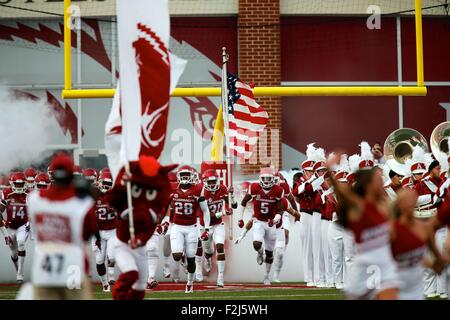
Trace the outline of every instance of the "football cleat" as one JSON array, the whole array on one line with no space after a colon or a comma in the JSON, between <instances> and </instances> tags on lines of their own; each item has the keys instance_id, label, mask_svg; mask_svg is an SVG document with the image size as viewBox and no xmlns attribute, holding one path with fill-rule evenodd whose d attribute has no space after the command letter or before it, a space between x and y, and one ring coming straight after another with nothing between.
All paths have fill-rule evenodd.
<instances>
[{"instance_id":1,"label":"football cleat","mask_svg":"<svg viewBox=\"0 0 450 320\"><path fill-rule=\"evenodd\" d=\"M332 283L327 283L326 286L326 288L335 288L335 285Z\"/></svg>"},{"instance_id":2,"label":"football cleat","mask_svg":"<svg viewBox=\"0 0 450 320\"><path fill-rule=\"evenodd\" d=\"M24 280L24 276L21 274L17 274L16 277L17 283L21 284L21 282L22 284Z\"/></svg>"},{"instance_id":3,"label":"football cleat","mask_svg":"<svg viewBox=\"0 0 450 320\"><path fill-rule=\"evenodd\" d=\"M441 299L448 299L448 294L444 293L441 293L440 296Z\"/></svg>"},{"instance_id":4,"label":"football cleat","mask_svg":"<svg viewBox=\"0 0 450 320\"><path fill-rule=\"evenodd\" d=\"M168 265L165 265L163 268L163 274L164 278L170 278L171 275L170 268Z\"/></svg>"},{"instance_id":5,"label":"football cleat","mask_svg":"<svg viewBox=\"0 0 450 320\"><path fill-rule=\"evenodd\" d=\"M111 292L109 284L105 284L107 285L103 285L102 291L105 292Z\"/></svg>"},{"instance_id":6,"label":"football cleat","mask_svg":"<svg viewBox=\"0 0 450 320\"><path fill-rule=\"evenodd\" d=\"M224 288L224 282L223 278L218 278L217 281L217 287L222 288Z\"/></svg>"},{"instance_id":7,"label":"football cleat","mask_svg":"<svg viewBox=\"0 0 450 320\"><path fill-rule=\"evenodd\" d=\"M439 296L439 294L435 292L429 294L427 294L426 297L429 298L435 298Z\"/></svg>"},{"instance_id":8,"label":"football cleat","mask_svg":"<svg viewBox=\"0 0 450 320\"><path fill-rule=\"evenodd\" d=\"M335 288L338 289L343 289L343 284L341 283L336 283Z\"/></svg>"},{"instance_id":9,"label":"football cleat","mask_svg":"<svg viewBox=\"0 0 450 320\"><path fill-rule=\"evenodd\" d=\"M212 265L211 262L211 258L206 258L204 261L204 267L206 272L209 273L211 272Z\"/></svg>"},{"instance_id":10,"label":"football cleat","mask_svg":"<svg viewBox=\"0 0 450 320\"><path fill-rule=\"evenodd\" d=\"M156 288L154 287L158 286L159 283L154 279L149 279L148 283L147 281L147 285L146 289L150 290Z\"/></svg>"},{"instance_id":11,"label":"football cleat","mask_svg":"<svg viewBox=\"0 0 450 320\"><path fill-rule=\"evenodd\" d=\"M315 287L316 286L314 282L307 282L306 286L309 287Z\"/></svg>"},{"instance_id":12,"label":"football cleat","mask_svg":"<svg viewBox=\"0 0 450 320\"><path fill-rule=\"evenodd\" d=\"M193 293L193 285L191 284L186 284L185 291L185 293Z\"/></svg>"},{"instance_id":13,"label":"football cleat","mask_svg":"<svg viewBox=\"0 0 450 320\"><path fill-rule=\"evenodd\" d=\"M269 277L267 274L264 278L264 282L263 280L264 285L269 286L271 285L271 283L269 279Z\"/></svg>"},{"instance_id":14,"label":"football cleat","mask_svg":"<svg viewBox=\"0 0 450 320\"><path fill-rule=\"evenodd\" d=\"M257 263L258 265L262 265L264 260L263 254L262 250L261 252L258 252L257 255Z\"/></svg>"}]
</instances>

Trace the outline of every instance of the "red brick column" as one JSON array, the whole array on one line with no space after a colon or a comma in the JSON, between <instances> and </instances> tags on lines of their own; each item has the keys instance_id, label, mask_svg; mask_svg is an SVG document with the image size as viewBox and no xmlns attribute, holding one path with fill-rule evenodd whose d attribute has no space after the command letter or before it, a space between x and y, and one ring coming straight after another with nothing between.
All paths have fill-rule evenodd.
<instances>
[{"instance_id":1,"label":"red brick column","mask_svg":"<svg viewBox=\"0 0 450 320\"><path fill-rule=\"evenodd\" d=\"M257 86L279 86L281 82L280 49L280 0L239 0L239 17L238 21L239 25L238 33L239 47L239 77L245 82L255 82ZM269 114L269 122L266 128L268 145L267 149L263 146L257 150L259 155L261 153L269 155L273 160L273 165L278 168L281 168L282 159L281 150L281 97L258 97L257 101ZM258 155L257 164L246 164L241 166L243 174L248 174L257 173L260 167L269 163L260 163L266 160ZM275 133L278 129L278 137L275 142L271 144L271 134Z\"/></svg>"}]
</instances>

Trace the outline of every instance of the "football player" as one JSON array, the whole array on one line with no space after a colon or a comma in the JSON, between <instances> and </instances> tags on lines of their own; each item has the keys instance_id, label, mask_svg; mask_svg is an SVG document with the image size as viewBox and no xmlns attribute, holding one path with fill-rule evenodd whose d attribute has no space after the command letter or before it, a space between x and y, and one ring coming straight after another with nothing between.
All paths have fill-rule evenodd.
<instances>
[{"instance_id":1,"label":"football player","mask_svg":"<svg viewBox=\"0 0 450 320\"><path fill-rule=\"evenodd\" d=\"M201 240L208 241L210 222L210 215L208 206L205 200L202 184L195 184L195 174L191 167L187 166L182 166L177 172L177 177L178 187L173 193L171 197L171 207L174 211L173 223L170 234L171 245L171 249L174 260L178 262L182 259L184 251L187 261L187 281L185 293L193 293L193 282L196 269L195 256L197 249L198 236L197 235L197 218L196 214L198 207L202 210L205 228L201 236Z\"/></svg>"},{"instance_id":2,"label":"football player","mask_svg":"<svg viewBox=\"0 0 450 320\"><path fill-rule=\"evenodd\" d=\"M241 208L239 220L242 221L243 213L248 202L252 199L254 208L253 233L253 246L257 253L257 263L261 266L265 261L264 285L270 285L269 275L273 261L273 251L275 246L276 236L276 229L275 225L281 221L282 215L281 199L285 196L282 187L275 184L275 177L272 168L262 168L259 177L259 182L250 184L249 189L241 203Z\"/></svg>"},{"instance_id":3,"label":"football player","mask_svg":"<svg viewBox=\"0 0 450 320\"><path fill-rule=\"evenodd\" d=\"M97 180L98 176L96 170L91 168L87 168L83 170L83 175L85 178L86 179L91 182L92 186L97 187Z\"/></svg>"},{"instance_id":4,"label":"football player","mask_svg":"<svg viewBox=\"0 0 450 320\"><path fill-rule=\"evenodd\" d=\"M50 185L50 179L47 173L43 172L41 173L40 173L36 176L35 181L36 189L40 190L44 189L48 189Z\"/></svg>"},{"instance_id":5,"label":"football player","mask_svg":"<svg viewBox=\"0 0 450 320\"><path fill-rule=\"evenodd\" d=\"M6 212L6 226L9 230L9 238L7 241L11 251L11 258L17 271L16 278L18 283L22 283L24 275L23 270L26 252L25 250L25 246L29 233L29 226L27 210L27 193L26 178L24 172L16 172L11 174L10 179L10 188L3 189L2 198L2 202L0 205L0 214Z\"/></svg>"},{"instance_id":6,"label":"football player","mask_svg":"<svg viewBox=\"0 0 450 320\"><path fill-rule=\"evenodd\" d=\"M98 187L101 193L96 201L95 210L96 211L97 227L99 231L100 239L92 238L92 248L95 255L96 265L97 272L102 282L103 292L110 292L110 285L114 285L114 267L115 263L113 253L113 249L116 238L115 234L116 232L117 214L115 210L108 202L106 194L112 188L113 182L112 177L110 172L105 171L99 176L98 183ZM108 269L108 276L105 263L106 262Z\"/></svg>"},{"instance_id":7,"label":"football player","mask_svg":"<svg viewBox=\"0 0 450 320\"><path fill-rule=\"evenodd\" d=\"M218 271L217 284L218 287L224 287L224 279L225 257L224 245L225 241L225 227L221 217L224 215L231 215L233 211L229 209L229 194L230 192L231 204L231 208L236 209L237 207L237 203L234 199L233 192L228 190L224 184L220 183L220 179L215 170L209 169L202 174L204 190L204 196L208 206L211 217L209 237L203 244L205 253L205 270L209 273L211 270L211 259L214 252L213 241L217 252L217 267ZM203 229L204 227L203 217L200 216L200 224Z\"/></svg>"},{"instance_id":8,"label":"football player","mask_svg":"<svg viewBox=\"0 0 450 320\"><path fill-rule=\"evenodd\" d=\"M37 171L33 168L30 167L26 169L25 168L24 173L26 178L26 182L27 192L31 192L35 187L35 178L37 174Z\"/></svg>"}]
</instances>

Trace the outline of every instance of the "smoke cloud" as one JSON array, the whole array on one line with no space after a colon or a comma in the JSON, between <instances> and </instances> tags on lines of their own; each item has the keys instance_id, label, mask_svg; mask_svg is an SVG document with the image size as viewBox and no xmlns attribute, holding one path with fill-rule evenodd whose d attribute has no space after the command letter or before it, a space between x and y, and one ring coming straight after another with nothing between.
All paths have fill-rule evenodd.
<instances>
[{"instance_id":1,"label":"smoke cloud","mask_svg":"<svg viewBox=\"0 0 450 320\"><path fill-rule=\"evenodd\" d=\"M48 154L47 149L50 139L51 114L45 101L41 100L35 101L22 98L18 99L15 97L11 90L4 86L0 86L0 174L6 174L15 168L21 168L39 163Z\"/></svg>"}]
</instances>

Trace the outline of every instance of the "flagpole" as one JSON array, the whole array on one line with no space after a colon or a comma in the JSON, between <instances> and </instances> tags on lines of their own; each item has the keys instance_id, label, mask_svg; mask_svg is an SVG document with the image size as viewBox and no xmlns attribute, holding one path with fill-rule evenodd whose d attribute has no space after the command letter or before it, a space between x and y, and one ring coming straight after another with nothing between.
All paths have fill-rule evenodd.
<instances>
[{"instance_id":1,"label":"flagpole","mask_svg":"<svg viewBox=\"0 0 450 320\"><path fill-rule=\"evenodd\" d=\"M134 218L133 211L132 201L131 190L131 180L130 182L131 176L131 175L129 163L127 160L125 167L126 174L128 175L128 180L127 178L126 185L127 199L129 214L129 226L130 240L134 242L135 236Z\"/></svg>"},{"instance_id":2,"label":"flagpole","mask_svg":"<svg viewBox=\"0 0 450 320\"><path fill-rule=\"evenodd\" d=\"M229 129L228 106L228 96L227 73L227 68L226 64L229 58L226 52L226 48L224 46L222 49L222 57L223 61L222 70L222 88L221 92L222 100L222 112L224 120L225 132L224 132L226 151L227 176L228 186L229 189L232 188L231 179L232 179L231 164L231 155L229 141ZM229 227L229 239L233 241L233 220L231 215L228 223ZM228 203L230 207L232 204L231 202L232 198L230 193L228 193Z\"/></svg>"}]
</instances>

